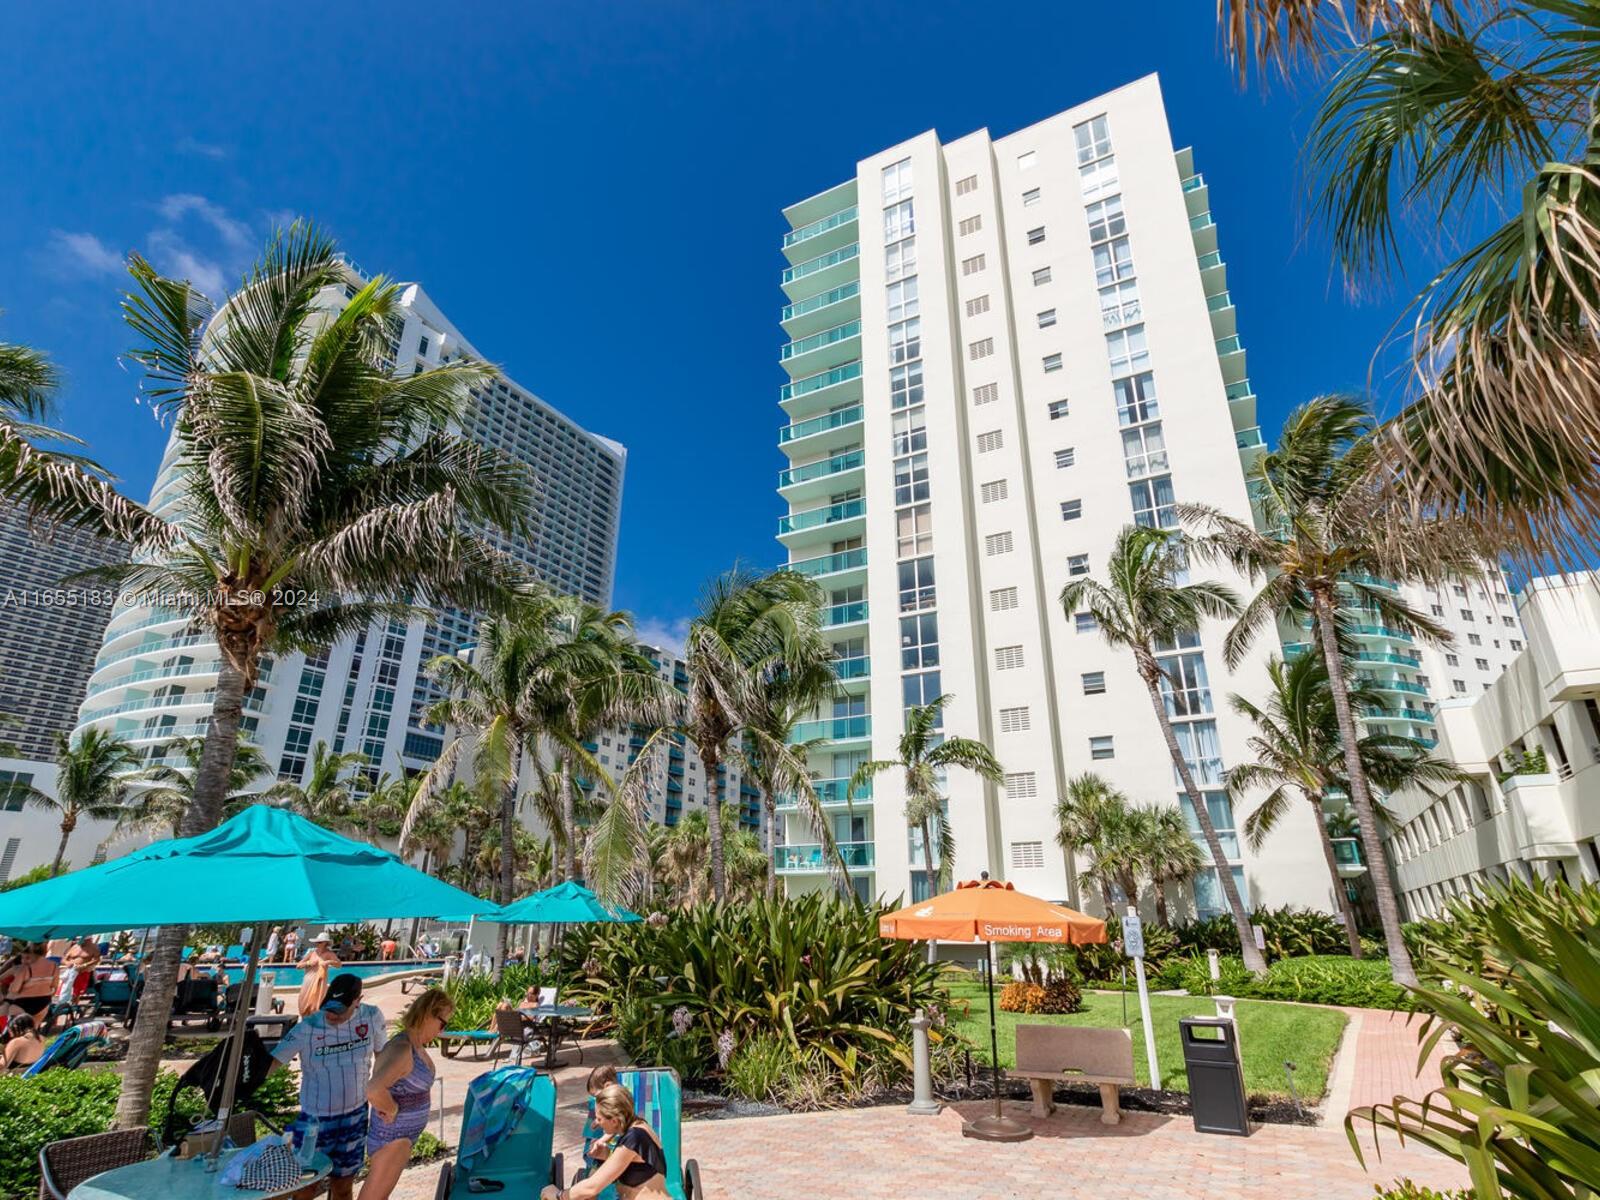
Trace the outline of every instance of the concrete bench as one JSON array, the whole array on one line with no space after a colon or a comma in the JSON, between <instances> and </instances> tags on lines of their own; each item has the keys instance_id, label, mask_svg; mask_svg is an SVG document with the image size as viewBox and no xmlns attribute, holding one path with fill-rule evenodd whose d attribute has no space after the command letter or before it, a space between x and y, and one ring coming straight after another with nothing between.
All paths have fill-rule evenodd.
<instances>
[{"instance_id":1,"label":"concrete bench","mask_svg":"<svg viewBox=\"0 0 1600 1200\"><path fill-rule=\"evenodd\" d=\"M1127 1030L1039 1025L1016 1026L1016 1067L1007 1074L1028 1080L1033 1094L1033 1116L1046 1117L1054 1110L1053 1091L1056 1082L1098 1084L1102 1105L1102 1123L1115 1126L1121 1119L1119 1087L1135 1085L1131 1036Z\"/></svg>"}]
</instances>

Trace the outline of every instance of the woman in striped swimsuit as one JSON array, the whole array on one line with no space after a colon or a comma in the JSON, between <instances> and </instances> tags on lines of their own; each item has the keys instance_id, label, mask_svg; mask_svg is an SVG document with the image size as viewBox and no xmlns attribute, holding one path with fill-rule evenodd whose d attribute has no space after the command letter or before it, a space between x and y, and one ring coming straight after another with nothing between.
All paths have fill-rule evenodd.
<instances>
[{"instance_id":1,"label":"woman in striped swimsuit","mask_svg":"<svg viewBox=\"0 0 1600 1200\"><path fill-rule=\"evenodd\" d=\"M427 1125L435 1067L425 1048L444 1030L452 1013L451 999L442 989L432 988L417 996L401 1019L400 1035L391 1040L377 1058L367 1093L372 1114L367 1137L368 1173L358 1200L387 1200L409 1160L413 1142Z\"/></svg>"}]
</instances>

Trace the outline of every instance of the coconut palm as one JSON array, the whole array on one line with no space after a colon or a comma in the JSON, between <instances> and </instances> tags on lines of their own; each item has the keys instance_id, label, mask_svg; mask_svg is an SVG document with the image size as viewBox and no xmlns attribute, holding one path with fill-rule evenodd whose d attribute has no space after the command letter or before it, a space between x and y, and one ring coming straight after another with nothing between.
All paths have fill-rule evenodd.
<instances>
[{"instance_id":1,"label":"coconut palm","mask_svg":"<svg viewBox=\"0 0 1600 1200\"><path fill-rule=\"evenodd\" d=\"M325 741L319 740L313 745L309 766L303 782L284 781L274 785L264 793L266 799L298 813L327 828L335 830L351 826L353 796L352 777L370 763L367 755L358 751L335 753Z\"/></svg>"},{"instance_id":2,"label":"coconut palm","mask_svg":"<svg viewBox=\"0 0 1600 1200\"><path fill-rule=\"evenodd\" d=\"M1215 868L1220 889L1238 932L1244 964L1254 973L1265 973L1266 963L1255 945L1244 905L1206 804L1175 734L1162 685L1172 687L1156 655L1156 643L1171 643L1198 630L1202 619L1234 617L1240 609L1236 595L1224 585L1214 581L1179 584L1176 578L1185 565L1179 541L1168 531L1129 525L1119 533L1106 566L1107 583L1088 576L1069 582L1060 593L1060 603L1069 620L1082 610L1091 614L1102 637L1110 646L1127 648L1147 690L1163 739Z\"/></svg>"},{"instance_id":3,"label":"coconut palm","mask_svg":"<svg viewBox=\"0 0 1600 1200\"><path fill-rule=\"evenodd\" d=\"M279 236L220 311L187 281L163 277L136 254L129 262L135 288L124 298L125 317L141 343L128 356L144 369L144 396L173 426L182 495L171 522L132 531L132 560L106 574L135 590L188 597L193 627L216 640L221 655L206 740L181 832L194 834L213 827L222 814L239 737L243 703L265 653L321 647L382 617L413 613L412 604L482 608L507 596L514 574L474 529L525 530L532 495L523 466L453 434L476 389L495 374L488 366L464 360L398 377L387 360L391 326L399 311L400 287L378 277L345 297L351 274L329 237L298 222ZM124 1066L117 1120L124 1125L143 1124L164 1037L185 930L161 931L147 967L139 1017Z\"/></svg>"},{"instance_id":4,"label":"coconut palm","mask_svg":"<svg viewBox=\"0 0 1600 1200\"><path fill-rule=\"evenodd\" d=\"M65 734L57 734L56 775L54 795L26 784L14 784L0 790L0 802L21 800L25 805L51 812L59 824L60 840L49 872L52 877L60 873L70 837L81 820L115 820L125 812L129 781L138 764L138 757L123 738L102 729L90 728L74 742Z\"/></svg>"},{"instance_id":5,"label":"coconut palm","mask_svg":"<svg viewBox=\"0 0 1600 1200\"><path fill-rule=\"evenodd\" d=\"M1180 518L1201 532L1190 544L1199 556L1224 561L1262 585L1241 612L1224 641L1229 664L1240 662L1258 633L1275 634L1280 620L1310 619L1313 639L1326 666L1352 805L1361 824L1362 841L1396 982L1414 986L1416 978L1400 932L1400 917L1376 820L1371 790L1361 759L1341 624L1352 611L1377 624L1435 642L1449 642L1447 630L1403 600L1387 580L1439 583L1484 570L1475 545L1460 527L1437 525L1403 549L1395 546L1374 514L1384 506L1371 481L1371 422L1363 407L1343 397L1324 395L1300 407L1287 418L1276 449L1260 459L1250 472L1264 529L1204 505L1179 505Z\"/></svg>"},{"instance_id":6,"label":"coconut palm","mask_svg":"<svg viewBox=\"0 0 1600 1200\"><path fill-rule=\"evenodd\" d=\"M951 877L955 854L954 836L947 817L944 798L940 790L941 776L951 768L965 769L996 785L1004 780L1004 769L987 746L975 739L942 735L943 710L954 697L944 694L928 703L906 709L905 729L898 741L896 759L866 761L857 768L848 785L852 803L857 790L883 771L901 770L906 799L904 812L908 827L920 832L930 886L934 892L945 892L952 886Z\"/></svg>"},{"instance_id":7,"label":"coconut palm","mask_svg":"<svg viewBox=\"0 0 1600 1200\"><path fill-rule=\"evenodd\" d=\"M590 828L585 849L585 877L594 892L609 902L625 906L647 896L651 885L650 826L650 797L658 792L662 776L662 762L671 733L660 728L649 735L611 791L610 800Z\"/></svg>"},{"instance_id":8,"label":"coconut palm","mask_svg":"<svg viewBox=\"0 0 1600 1200\"><path fill-rule=\"evenodd\" d=\"M1264 708L1237 694L1229 699L1234 710L1251 721L1256 730L1247 743L1254 759L1231 770L1228 781L1229 793L1239 799L1260 788L1271 789L1245 820L1244 830L1252 848L1259 848L1273 828L1288 814L1296 796L1310 804L1353 957L1362 957L1357 919L1342 884L1325 807L1330 799L1347 793L1346 771L1337 715L1324 661L1318 655L1302 654L1286 661L1274 658L1267 664L1271 688ZM1450 763L1428 756L1420 743L1407 737L1370 733L1359 738L1356 748L1368 778L1388 790L1458 781L1464 777ZM1352 704L1381 711L1384 703L1381 694L1358 682L1349 688Z\"/></svg>"},{"instance_id":9,"label":"coconut palm","mask_svg":"<svg viewBox=\"0 0 1600 1200\"><path fill-rule=\"evenodd\" d=\"M663 879L681 907L690 908L714 898L710 822L707 810L695 809L682 817L666 834L662 855ZM765 877L765 851L757 834L739 825L739 807L734 804L724 804L720 822L727 833L723 840L723 873L728 889L724 897L731 901L752 899L761 893Z\"/></svg>"},{"instance_id":10,"label":"coconut palm","mask_svg":"<svg viewBox=\"0 0 1600 1200\"><path fill-rule=\"evenodd\" d=\"M409 806L418 784L418 777L392 776L385 772L372 781L370 790L351 796L345 806L345 822L348 828L357 833L370 844L376 844L381 836L394 836Z\"/></svg>"},{"instance_id":11,"label":"coconut palm","mask_svg":"<svg viewBox=\"0 0 1600 1200\"><path fill-rule=\"evenodd\" d=\"M1069 778L1055 805L1056 841L1075 865L1078 853L1090 852L1107 841L1107 830L1128 806L1127 797L1096 772L1085 772ZM1104 910L1109 917L1114 911L1110 874L1100 869L1078 874L1078 880L1099 886Z\"/></svg>"},{"instance_id":12,"label":"coconut palm","mask_svg":"<svg viewBox=\"0 0 1600 1200\"><path fill-rule=\"evenodd\" d=\"M181 837L187 817L195 802L195 789L207 743L205 736L177 737L157 747L148 763L129 781L141 785L131 792L117 819L117 833L124 837ZM272 770L259 749L249 743L239 744L227 781L220 815L224 818L235 816L247 805L263 801L263 782Z\"/></svg>"},{"instance_id":13,"label":"coconut palm","mask_svg":"<svg viewBox=\"0 0 1600 1200\"><path fill-rule=\"evenodd\" d=\"M1428 282L1413 302L1416 328L1401 330L1415 359L1415 397L1381 432L1374 461L1412 513L1463 513L1529 564L1556 556L1585 565L1600 528L1600 370L1600 111L1592 101L1600 85L1600 46L1592 5L1539 0L1475 4L1457 0L1357 0L1351 5L1308 0L1228 0L1220 9L1236 61L1274 63L1299 81L1309 59L1336 64L1311 131L1307 153L1315 208L1332 237L1339 263L1354 287L1383 282L1407 270L1395 228L1409 219L1433 231L1499 224L1444 264L1429 264Z\"/></svg>"},{"instance_id":14,"label":"coconut palm","mask_svg":"<svg viewBox=\"0 0 1600 1200\"><path fill-rule=\"evenodd\" d=\"M1170 927L1167 896L1167 886L1187 884L1205 868L1205 857L1180 811L1170 806L1157 806L1147 810L1148 818L1141 830L1139 848L1142 869L1152 884L1158 923Z\"/></svg>"},{"instance_id":15,"label":"coconut palm","mask_svg":"<svg viewBox=\"0 0 1600 1200\"><path fill-rule=\"evenodd\" d=\"M721 765L738 751L738 737L763 723L770 680L784 674L805 674L813 663L831 660L831 647L820 631L821 591L813 581L788 569L760 575L736 567L708 585L686 638L685 657L689 680L688 711L682 730L695 747L706 773L708 788L708 835L712 896L719 901L728 893L724 847Z\"/></svg>"}]
</instances>

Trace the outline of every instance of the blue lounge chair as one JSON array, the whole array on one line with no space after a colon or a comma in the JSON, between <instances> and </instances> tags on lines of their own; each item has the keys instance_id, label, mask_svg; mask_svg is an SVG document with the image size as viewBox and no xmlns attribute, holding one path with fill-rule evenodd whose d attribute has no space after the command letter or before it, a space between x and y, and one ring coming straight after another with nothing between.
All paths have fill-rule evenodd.
<instances>
[{"instance_id":1,"label":"blue lounge chair","mask_svg":"<svg viewBox=\"0 0 1600 1200\"><path fill-rule=\"evenodd\" d=\"M547 1184L564 1185L563 1155L553 1153L556 1089L552 1077L529 1067L505 1066L478 1076L470 1086L464 1103L457 1162L442 1165L434 1200L485 1193L504 1193L507 1200L534 1200ZM493 1104L490 1128L484 1131L476 1118L480 1104Z\"/></svg>"},{"instance_id":2,"label":"blue lounge chair","mask_svg":"<svg viewBox=\"0 0 1600 1200\"><path fill-rule=\"evenodd\" d=\"M666 1162L665 1187L672 1200L705 1200L697 1160L683 1161L681 1132L682 1114L682 1088L676 1072L669 1068L629 1068L618 1070L618 1083L632 1094L636 1114L651 1126L660 1141ZM614 1185L601 1193L600 1200L618 1200ZM586 1149L589 1134L586 1126Z\"/></svg>"},{"instance_id":3,"label":"blue lounge chair","mask_svg":"<svg viewBox=\"0 0 1600 1200\"><path fill-rule=\"evenodd\" d=\"M52 1068L75 1069L83 1063L91 1049L107 1044L107 1038L103 1035L104 1024L96 1022L83 1026L75 1026L67 1029L47 1046L43 1054L23 1074L24 1078L34 1077Z\"/></svg>"}]
</instances>

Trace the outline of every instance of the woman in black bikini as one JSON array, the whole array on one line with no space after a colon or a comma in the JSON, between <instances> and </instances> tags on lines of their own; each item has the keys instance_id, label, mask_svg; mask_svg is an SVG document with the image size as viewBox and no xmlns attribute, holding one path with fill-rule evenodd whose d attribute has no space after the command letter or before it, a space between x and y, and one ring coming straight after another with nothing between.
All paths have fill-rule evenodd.
<instances>
[{"instance_id":1,"label":"woman in black bikini","mask_svg":"<svg viewBox=\"0 0 1600 1200\"><path fill-rule=\"evenodd\" d=\"M57 964L45 956L37 944L22 946L18 964L0 977L0 1014L9 1018L25 1014L36 1018L48 1008L55 993L58 976Z\"/></svg>"},{"instance_id":2,"label":"woman in black bikini","mask_svg":"<svg viewBox=\"0 0 1600 1200\"><path fill-rule=\"evenodd\" d=\"M669 1196L665 1184L666 1157L653 1130L635 1114L631 1093L613 1082L601 1089L595 1099L596 1121L606 1136L590 1147L590 1157L603 1160L589 1176L567 1189L546 1186L540 1200L593 1200L614 1182L620 1200L643 1200Z\"/></svg>"}]
</instances>

